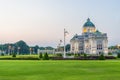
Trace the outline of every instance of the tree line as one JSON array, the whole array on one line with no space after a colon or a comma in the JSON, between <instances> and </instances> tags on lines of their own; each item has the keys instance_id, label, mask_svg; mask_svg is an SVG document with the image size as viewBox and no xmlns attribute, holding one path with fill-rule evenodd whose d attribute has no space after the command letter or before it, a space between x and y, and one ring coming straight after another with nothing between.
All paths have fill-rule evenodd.
<instances>
[{"instance_id":1,"label":"tree line","mask_svg":"<svg viewBox=\"0 0 120 80\"><path fill-rule=\"evenodd\" d=\"M47 49L52 50L55 48L49 46L47 47L40 47L37 45L32 47L26 44L26 42L22 40L21 40L17 42L12 44L12 43L3 44L3 46L1 43L0 47L0 51L1 53L10 54L14 53L21 54L29 54L31 52L35 54L37 54L37 50L39 49L43 50Z\"/></svg>"},{"instance_id":2,"label":"tree line","mask_svg":"<svg viewBox=\"0 0 120 80\"><path fill-rule=\"evenodd\" d=\"M39 47L38 45L34 46L32 46L32 47L28 45L25 41L21 40L17 42L12 44L12 43L1 44L0 47L0 53L2 53L9 54L9 55L13 53L20 54L27 54L32 53L33 54L37 54L38 49L43 50L53 50L53 49L57 50L57 48L54 48L50 46L46 47ZM66 47L66 51L70 51L70 44L67 44ZM62 45L60 48L64 49L64 48Z\"/></svg>"}]
</instances>

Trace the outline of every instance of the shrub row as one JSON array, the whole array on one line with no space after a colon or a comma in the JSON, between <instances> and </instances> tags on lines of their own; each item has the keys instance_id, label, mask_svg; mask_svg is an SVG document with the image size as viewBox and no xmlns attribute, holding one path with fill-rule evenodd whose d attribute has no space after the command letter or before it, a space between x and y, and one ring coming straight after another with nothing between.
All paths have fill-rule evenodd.
<instances>
[{"instance_id":1,"label":"shrub row","mask_svg":"<svg viewBox=\"0 0 120 80\"><path fill-rule=\"evenodd\" d=\"M48 59L55 60L99 60L112 59L116 59L116 57L112 56L105 56L102 54L99 56L89 56L85 54L82 56L76 56L73 58L63 58L61 54L57 54L57 56L51 57L50 58L46 52L44 55L41 53L40 53L38 58L30 57L16 58L16 54L12 54L12 57L14 58L0 58L0 60L50 60Z\"/></svg>"},{"instance_id":2,"label":"shrub row","mask_svg":"<svg viewBox=\"0 0 120 80\"><path fill-rule=\"evenodd\" d=\"M0 58L0 60L39 60L39 58L28 57L26 58Z\"/></svg>"},{"instance_id":3,"label":"shrub row","mask_svg":"<svg viewBox=\"0 0 120 80\"><path fill-rule=\"evenodd\" d=\"M83 56L71 58L67 58L59 57L49 57L53 60L99 60L112 59L116 59L116 57L112 56L106 56L100 55L102 56Z\"/></svg>"}]
</instances>

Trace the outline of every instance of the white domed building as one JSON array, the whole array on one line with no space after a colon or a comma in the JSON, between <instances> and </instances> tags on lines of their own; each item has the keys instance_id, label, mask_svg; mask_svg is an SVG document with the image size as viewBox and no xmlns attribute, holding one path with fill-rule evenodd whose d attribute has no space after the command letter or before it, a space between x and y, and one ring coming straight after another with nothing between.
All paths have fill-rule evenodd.
<instances>
[{"instance_id":1,"label":"white domed building","mask_svg":"<svg viewBox=\"0 0 120 80\"><path fill-rule=\"evenodd\" d=\"M107 34L105 33L103 33L97 30L96 29L95 25L91 22L89 18L88 18L86 23L83 25L82 34L83 35L77 35L77 34L70 40L71 48L71 53L79 53L94 54L98 54L96 55L102 54L107 55L108 53L108 41Z\"/></svg>"}]
</instances>

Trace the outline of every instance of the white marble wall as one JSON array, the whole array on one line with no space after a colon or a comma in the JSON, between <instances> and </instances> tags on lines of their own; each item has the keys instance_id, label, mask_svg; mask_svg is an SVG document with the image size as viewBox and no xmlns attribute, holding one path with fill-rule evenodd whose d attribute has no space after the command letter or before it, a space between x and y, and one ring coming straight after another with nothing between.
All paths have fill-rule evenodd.
<instances>
[{"instance_id":1,"label":"white marble wall","mask_svg":"<svg viewBox=\"0 0 120 80\"><path fill-rule=\"evenodd\" d=\"M104 53L106 56L108 53L108 45L107 47L108 43L107 36L103 36L99 37L98 35L98 37L94 36L94 38L92 35L91 37L85 38L84 42L82 42L84 44L81 44L80 40L81 41L82 40L75 39L77 40L72 40L71 43L71 51L73 53L79 53L83 52L89 54L95 54ZM102 45L102 49L97 49L97 45L100 44ZM83 51L82 49L81 51L79 47L82 45L83 45L84 49L83 47ZM73 48L74 46L74 49L72 49Z\"/></svg>"}]
</instances>

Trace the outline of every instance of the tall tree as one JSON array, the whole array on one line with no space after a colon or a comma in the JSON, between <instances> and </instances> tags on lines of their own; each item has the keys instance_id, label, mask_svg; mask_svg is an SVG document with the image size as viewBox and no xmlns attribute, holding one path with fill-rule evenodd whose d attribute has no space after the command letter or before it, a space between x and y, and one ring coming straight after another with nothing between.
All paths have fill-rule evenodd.
<instances>
[{"instance_id":1,"label":"tall tree","mask_svg":"<svg viewBox=\"0 0 120 80\"><path fill-rule=\"evenodd\" d=\"M70 51L70 44L67 44L66 47L66 51Z\"/></svg>"},{"instance_id":2,"label":"tall tree","mask_svg":"<svg viewBox=\"0 0 120 80\"><path fill-rule=\"evenodd\" d=\"M26 44L27 43L22 40L21 40L15 43L16 48L17 52L19 49L19 53L24 54L28 54L29 52L29 46Z\"/></svg>"},{"instance_id":3,"label":"tall tree","mask_svg":"<svg viewBox=\"0 0 120 80\"><path fill-rule=\"evenodd\" d=\"M34 51L36 54L39 48L39 46L37 44L34 48Z\"/></svg>"}]
</instances>

